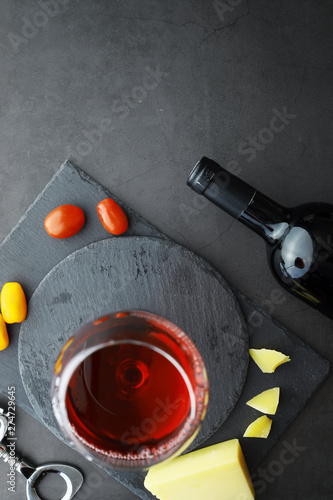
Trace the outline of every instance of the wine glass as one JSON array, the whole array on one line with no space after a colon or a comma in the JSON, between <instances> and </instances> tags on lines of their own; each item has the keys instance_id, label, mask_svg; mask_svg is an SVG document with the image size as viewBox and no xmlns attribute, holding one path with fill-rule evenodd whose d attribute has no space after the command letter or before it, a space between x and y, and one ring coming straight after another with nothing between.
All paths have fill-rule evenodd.
<instances>
[{"instance_id":1,"label":"wine glass","mask_svg":"<svg viewBox=\"0 0 333 500\"><path fill-rule=\"evenodd\" d=\"M124 470L144 469L183 452L197 435L205 415L208 403L208 380L202 357L189 337L179 328L168 320L144 311L123 311L110 314L87 324L79 329L64 346L56 363L52 383L52 405L57 420L64 435L85 457L106 467Z\"/></svg>"}]
</instances>

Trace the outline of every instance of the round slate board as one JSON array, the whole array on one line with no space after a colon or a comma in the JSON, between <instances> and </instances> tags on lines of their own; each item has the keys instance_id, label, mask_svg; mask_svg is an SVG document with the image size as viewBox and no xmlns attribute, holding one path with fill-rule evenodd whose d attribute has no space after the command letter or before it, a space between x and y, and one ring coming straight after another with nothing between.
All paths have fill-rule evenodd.
<instances>
[{"instance_id":1,"label":"round slate board","mask_svg":"<svg viewBox=\"0 0 333 500\"><path fill-rule=\"evenodd\" d=\"M62 347L72 334L83 324L107 313L120 310L139 309L157 314L170 320L183 329L194 342L202 355L207 369L210 387L210 395L208 411L201 430L191 448L200 444L221 426L233 409L241 393L246 377L248 362L248 336L242 314L236 298L223 278L204 260L190 251L174 243L156 238L142 237L120 237L106 239L89 245L71 254L51 270L38 286L29 303L27 319L21 325L19 343L19 362L22 379L28 398L39 417L59 438L64 439L59 430L53 414L50 402L50 387L54 364Z\"/></svg>"}]
</instances>

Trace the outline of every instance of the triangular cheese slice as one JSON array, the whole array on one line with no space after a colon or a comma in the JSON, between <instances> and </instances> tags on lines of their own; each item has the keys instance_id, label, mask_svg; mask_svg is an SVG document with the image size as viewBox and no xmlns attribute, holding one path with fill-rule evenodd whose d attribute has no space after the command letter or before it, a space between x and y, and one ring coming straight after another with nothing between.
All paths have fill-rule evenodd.
<instances>
[{"instance_id":1,"label":"triangular cheese slice","mask_svg":"<svg viewBox=\"0 0 333 500\"><path fill-rule=\"evenodd\" d=\"M249 351L250 355L255 362L264 373L273 373L278 366L282 364L290 361L290 357L280 352L274 350L266 349L250 349Z\"/></svg>"},{"instance_id":2,"label":"triangular cheese slice","mask_svg":"<svg viewBox=\"0 0 333 500\"><path fill-rule=\"evenodd\" d=\"M275 387L262 392L247 402L246 404L251 407L263 413L274 415L276 412L279 403L280 389L279 387Z\"/></svg>"},{"instance_id":3,"label":"triangular cheese slice","mask_svg":"<svg viewBox=\"0 0 333 500\"><path fill-rule=\"evenodd\" d=\"M272 423L272 420L265 415L263 415L250 424L247 428L243 436L243 437L266 438L267 438L270 432Z\"/></svg>"}]
</instances>

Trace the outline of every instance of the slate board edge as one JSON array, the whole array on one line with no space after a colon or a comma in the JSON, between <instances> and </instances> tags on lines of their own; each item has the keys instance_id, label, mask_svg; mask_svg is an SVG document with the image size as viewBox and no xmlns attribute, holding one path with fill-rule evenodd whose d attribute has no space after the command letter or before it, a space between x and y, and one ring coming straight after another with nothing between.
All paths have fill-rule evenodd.
<instances>
[{"instance_id":1,"label":"slate board edge","mask_svg":"<svg viewBox=\"0 0 333 500\"><path fill-rule=\"evenodd\" d=\"M81 169L75 165L67 158L59 170L66 168L68 166L72 168L77 172L79 176L83 181L88 183L94 185L98 190L103 191L109 195L109 196L123 207L125 207L125 211L130 214L132 214L150 229L150 230L159 232L161 236L159 237L162 239L166 239L170 241L174 241L162 233L159 229L154 226L146 219L133 209L125 202L112 193L106 188L105 188L94 179L87 174ZM53 178L48 182L51 183ZM45 188L41 191L43 192Z\"/></svg>"},{"instance_id":2,"label":"slate board edge","mask_svg":"<svg viewBox=\"0 0 333 500\"><path fill-rule=\"evenodd\" d=\"M130 214L132 214L146 226L150 230L159 233L159 236L154 236L165 240L174 241L163 233L132 208L125 202L121 200L98 182L87 174L81 169L75 165L67 158L64 162L54 174L34 200L12 229L5 237L0 244L0 253L2 248L15 233L27 217L33 208L43 196L48 187L52 185L56 179L67 167L74 169L83 181L94 186L97 190L102 192L113 198L118 203Z\"/></svg>"},{"instance_id":3,"label":"slate board edge","mask_svg":"<svg viewBox=\"0 0 333 500\"><path fill-rule=\"evenodd\" d=\"M37 196L19 220L4 239L3 240L0 245L0 250L1 252L2 248L7 241L12 238L13 235L27 217L32 208L42 197L44 192L54 181L61 173L66 167L67 161L65 161L59 168L57 171L48 182L43 189ZM71 166L75 168L72 164Z\"/></svg>"},{"instance_id":4,"label":"slate board edge","mask_svg":"<svg viewBox=\"0 0 333 500\"><path fill-rule=\"evenodd\" d=\"M271 321L278 327L284 331L288 338L292 338L294 342L301 346L306 348L310 348L322 361L323 365L327 365L328 369L333 368L333 364L328 360L314 348L301 339L301 338L294 333L287 329L283 324L279 322L279 320L270 315L263 309L259 306L253 303L253 301L239 291L232 287L233 291L240 301L246 302L252 309L253 305L257 311L264 317L269 321ZM249 338L251 338L251 329L254 328L248 325L249 334Z\"/></svg>"}]
</instances>

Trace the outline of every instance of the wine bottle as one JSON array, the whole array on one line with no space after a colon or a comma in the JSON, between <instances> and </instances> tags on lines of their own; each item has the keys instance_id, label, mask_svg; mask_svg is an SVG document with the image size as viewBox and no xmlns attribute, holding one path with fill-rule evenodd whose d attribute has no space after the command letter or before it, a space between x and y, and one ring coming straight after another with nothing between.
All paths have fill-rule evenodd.
<instances>
[{"instance_id":1,"label":"wine bottle","mask_svg":"<svg viewBox=\"0 0 333 500\"><path fill-rule=\"evenodd\" d=\"M333 205L326 203L309 203L292 208L287 208L277 203L223 168L213 160L203 157L195 166L186 183L197 193L201 194L235 218L242 222L265 239L269 266L276 279L290 292L329 317L333 319Z\"/></svg>"}]
</instances>

